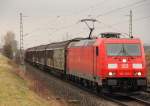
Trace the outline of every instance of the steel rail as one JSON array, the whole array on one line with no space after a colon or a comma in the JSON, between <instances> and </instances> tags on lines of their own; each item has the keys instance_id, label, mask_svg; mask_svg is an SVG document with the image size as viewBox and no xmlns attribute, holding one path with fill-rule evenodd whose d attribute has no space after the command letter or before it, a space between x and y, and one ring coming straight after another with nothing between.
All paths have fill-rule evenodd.
<instances>
[{"instance_id":1,"label":"steel rail","mask_svg":"<svg viewBox=\"0 0 150 106\"><path fill-rule=\"evenodd\" d=\"M140 94L142 93L134 95L130 95L129 97L137 101L138 102L145 104L146 106L150 106L150 97L149 93L143 92L146 94Z\"/></svg>"}]
</instances>

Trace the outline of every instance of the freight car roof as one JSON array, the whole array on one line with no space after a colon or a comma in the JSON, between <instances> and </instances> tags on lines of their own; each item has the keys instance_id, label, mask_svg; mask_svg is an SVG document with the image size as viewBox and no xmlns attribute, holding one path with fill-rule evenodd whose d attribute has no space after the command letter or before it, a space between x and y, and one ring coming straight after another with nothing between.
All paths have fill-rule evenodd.
<instances>
[{"instance_id":1,"label":"freight car roof","mask_svg":"<svg viewBox=\"0 0 150 106\"><path fill-rule=\"evenodd\" d=\"M90 46L95 44L96 40L97 39L83 39L85 40L81 40L77 42L71 42L68 47L72 47L85 46Z\"/></svg>"},{"instance_id":2,"label":"freight car roof","mask_svg":"<svg viewBox=\"0 0 150 106\"><path fill-rule=\"evenodd\" d=\"M87 40L87 38L76 38L66 41L59 42L53 43L47 45L46 50L56 49L60 49L60 48L64 49L65 48L72 42L76 41Z\"/></svg>"},{"instance_id":3,"label":"freight car roof","mask_svg":"<svg viewBox=\"0 0 150 106\"><path fill-rule=\"evenodd\" d=\"M36 47L36 51L42 51L46 49L47 45L41 45Z\"/></svg>"},{"instance_id":4,"label":"freight car roof","mask_svg":"<svg viewBox=\"0 0 150 106\"><path fill-rule=\"evenodd\" d=\"M36 49L36 47L31 47L33 48L29 48L25 51L29 52L27 51L35 51Z\"/></svg>"},{"instance_id":5,"label":"freight car roof","mask_svg":"<svg viewBox=\"0 0 150 106\"><path fill-rule=\"evenodd\" d=\"M56 49L61 48L63 49L66 48L71 41L70 39L69 41L65 41L61 42L53 43L47 45L46 50Z\"/></svg>"}]
</instances>

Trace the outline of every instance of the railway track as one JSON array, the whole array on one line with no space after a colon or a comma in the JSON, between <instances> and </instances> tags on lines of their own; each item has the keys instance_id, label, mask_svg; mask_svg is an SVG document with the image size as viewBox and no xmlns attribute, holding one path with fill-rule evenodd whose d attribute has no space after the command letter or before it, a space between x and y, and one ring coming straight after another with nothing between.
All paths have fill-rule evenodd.
<instances>
[{"instance_id":1,"label":"railway track","mask_svg":"<svg viewBox=\"0 0 150 106\"><path fill-rule=\"evenodd\" d=\"M116 103L122 106L131 106L139 104L137 105L140 106L150 106L150 87L149 85L147 89L145 92L135 93L131 94L133 95L128 94L130 95L123 94L125 93L119 94L121 93L117 94L108 94L101 92L99 94L96 92L94 92L90 89L84 88L86 87L80 86L80 85L73 82L69 82L71 81L68 82L76 86L77 86L82 89L88 91L86 92L90 92L95 95L99 97L105 98L105 99Z\"/></svg>"},{"instance_id":2,"label":"railway track","mask_svg":"<svg viewBox=\"0 0 150 106\"><path fill-rule=\"evenodd\" d=\"M149 103L143 102L142 102L139 100L138 100L135 98L128 96L125 94L116 94L100 92L98 93L91 89L86 88L82 86L81 85L71 81L65 80L65 82L66 82L81 89L90 93L93 95L95 95L95 96L103 98L107 100L115 103L121 106L131 106L139 104L137 105L140 106L145 106L146 103L146 105Z\"/></svg>"},{"instance_id":3,"label":"railway track","mask_svg":"<svg viewBox=\"0 0 150 106\"><path fill-rule=\"evenodd\" d=\"M150 94L145 92L141 92L141 93L134 94L130 96L129 97L135 100L148 106L150 106Z\"/></svg>"},{"instance_id":4,"label":"railway track","mask_svg":"<svg viewBox=\"0 0 150 106\"><path fill-rule=\"evenodd\" d=\"M139 95L128 96L122 95L112 94L108 94L101 92L99 93L95 92L95 90L87 88L88 87L81 86L81 84L78 84L78 83L66 80L64 80L62 81L66 82L83 90L91 94L92 95L97 97L98 98L102 98L109 101L113 102L121 106L131 106L139 104L137 105L140 106L150 105L148 101L144 100L142 100L137 97ZM48 73L46 71L42 71L36 68L36 70L40 71L46 74ZM57 76L54 77L56 77L61 80L62 80L61 78ZM34 66L29 65L32 67Z\"/></svg>"},{"instance_id":5,"label":"railway track","mask_svg":"<svg viewBox=\"0 0 150 106\"><path fill-rule=\"evenodd\" d=\"M126 105L127 106L131 105L132 106L133 104L137 104L135 103L137 102L141 104L139 105L150 106L150 84L148 84L148 87L146 91L144 92L137 93L129 95L126 95L122 94L124 95L119 94L119 95L118 94L116 95L112 95L114 97L111 97L113 98L115 97L114 96L120 96L120 97L115 98L117 99L114 99L114 102L117 102L121 104L122 105ZM121 98L123 97L125 99L129 99L134 101L123 102L125 101L120 101L120 99L118 101L118 98ZM110 97L112 96L110 95L109 95L107 96Z\"/></svg>"},{"instance_id":6,"label":"railway track","mask_svg":"<svg viewBox=\"0 0 150 106\"><path fill-rule=\"evenodd\" d=\"M105 99L116 103L122 106L131 106L139 104L137 105L140 106L150 106L150 95L149 95L145 93L145 95L140 93L141 94L135 94L131 96L129 96L125 94L126 95L122 94L108 94L101 92L100 93L94 92L90 89L84 88L86 87L80 86L80 85L69 81L70 84L71 82L71 84L79 87L79 88L91 93L97 96L97 97L101 97Z\"/></svg>"},{"instance_id":7,"label":"railway track","mask_svg":"<svg viewBox=\"0 0 150 106\"><path fill-rule=\"evenodd\" d=\"M150 88L146 88L148 89L144 92L150 93Z\"/></svg>"},{"instance_id":8,"label":"railway track","mask_svg":"<svg viewBox=\"0 0 150 106\"><path fill-rule=\"evenodd\" d=\"M122 106L135 106L133 105L141 106L145 106L145 103L141 102L130 97L131 96L120 95L116 94L118 95L114 94L110 95L112 94L108 94L107 93L106 98L108 98L108 101L110 98L111 101L117 103ZM147 104L146 103L146 105L147 105Z\"/></svg>"},{"instance_id":9,"label":"railway track","mask_svg":"<svg viewBox=\"0 0 150 106\"><path fill-rule=\"evenodd\" d=\"M116 103L121 106L130 106L128 105L130 104L124 101L122 101L123 99L122 97L122 100L118 99L117 96L118 95L108 94L101 92L98 93L91 89L86 88L82 86L81 85L71 81L65 80L65 82L66 82L81 89L90 93L92 94L90 95L93 95L99 98L100 97L105 99L106 100ZM130 105L131 106L132 106L132 104Z\"/></svg>"},{"instance_id":10,"label":"railway track","mask_svg":"<svg viewBox=\"0 0 150 106\"><path fill-rule=\"evenodd\" d=\"M98 93L91 89L89 89L85 87L81 86L81 85L71 81L66 80L64 81L78 87L79 88L83 90L91 93L97 96L97 97L101 97L105 99L116 103L122 106L131 106L139 104L137 105L140 106L150 106L150 94L148 94L149 91L147 90L144 94L140 93L139 95L139 93L135 94L129 96L123 93L121 94L113 94L115 93L111 94L113 93L107 94L109 93L100 92Z\"/></svg>"},{"instance_id":11,"label":"railway track","mask_svg":"<svg viewBox=\"0 0 150 106\"><path fill-rule=\"evenodd\" d=\"M148 86L146 92L149 93L150 93L150 83L148 83Z\"/></svg>"},{"instance_id":12,"label":"railway track","mask_svg":"<svg viewBox=\"0 0 150 106\"><path fill-rule=\"evenodd\" d=\"M94 92L90 89L88 89L73 82L69 82L71 81L68 82L76 86L77 86L82 89L88 92L90 92L95 95L99 97L101 97L105 99L116 103L122 106L131 106L139 104L137 105L140 106L150 106L150 93L149 95L150 91L150 87L148 87L147 91L142 93L137 93L130 95L131 96L121 93L123 94L118 93L120 94L116 93L118 94L108 94L101 92L99 94L96 92Z\"/></svg>"}]
</instances>

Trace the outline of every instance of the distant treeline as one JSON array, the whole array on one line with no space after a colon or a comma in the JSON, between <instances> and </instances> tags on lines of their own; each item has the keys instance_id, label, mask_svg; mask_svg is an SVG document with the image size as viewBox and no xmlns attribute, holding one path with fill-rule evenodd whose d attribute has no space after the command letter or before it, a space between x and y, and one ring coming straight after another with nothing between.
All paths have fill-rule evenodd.
<instances>
[{"instance_id":1,"label":"distant treeline","mask_svg":"<svg viewBox=\"0 0 150 106\"><path fill-rule=\"evenodd\" d=\"M9 58L15 60L17 60L19 57L19 51L17 45L17 41L15 39L15 35L12 31L8 31L4 36L3 41L3 45L1 51L1 53L4 53L2 54Z\"/></svg>"}]
</instances>

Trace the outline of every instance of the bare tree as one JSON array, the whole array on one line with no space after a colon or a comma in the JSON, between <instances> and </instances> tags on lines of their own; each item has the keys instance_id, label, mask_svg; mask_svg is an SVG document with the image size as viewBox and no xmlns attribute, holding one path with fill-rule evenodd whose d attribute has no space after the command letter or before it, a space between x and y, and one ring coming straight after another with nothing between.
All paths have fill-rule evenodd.
<instances>
[{"instance_id":1,"label":"bare tree","mask_svg":"<svg viewBox=\"0 0 150 106\"><path fill-rule=\"evenodd\" d=\"M15 57L17 49L17 41L15 39L15 35L12 31L8 31L4 37L4 43L3 50L3 54L9 58L13 59L13 57Z\"/></svg>"}]
</instances>

